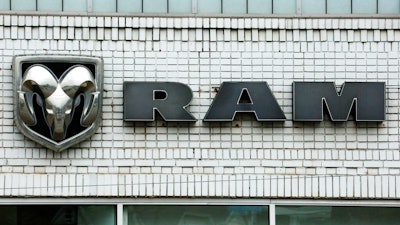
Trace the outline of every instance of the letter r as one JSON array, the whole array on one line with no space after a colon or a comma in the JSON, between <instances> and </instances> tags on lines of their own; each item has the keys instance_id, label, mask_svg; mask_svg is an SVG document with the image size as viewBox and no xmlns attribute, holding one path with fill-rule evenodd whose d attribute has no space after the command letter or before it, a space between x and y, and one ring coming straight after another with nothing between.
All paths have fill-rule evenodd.
<instances>
[{"instance_id":1,"label":"letter r","mask_svg":"<svg viewBox=\"0 0 400 225\"><path fill-rule=\"evenodd\" d=\"M124 82L124 121L154 121L156 111L160 114L165 121L185 121L189 122L196 121L193 115L184 108L189 105L192 98L192 91L187 85L176 82Z\"/></svg>"}]
</instances>

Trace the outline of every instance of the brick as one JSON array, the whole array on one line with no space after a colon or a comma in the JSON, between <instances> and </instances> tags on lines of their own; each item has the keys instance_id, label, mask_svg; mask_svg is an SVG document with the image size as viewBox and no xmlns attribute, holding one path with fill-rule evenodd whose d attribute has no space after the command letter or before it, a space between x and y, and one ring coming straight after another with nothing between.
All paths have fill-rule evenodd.
<instances>
[{"instance_id":1,"label":"brick","mask_svg":"<svg viewBox=\"0 0 400 225\"><path fill-rule=\"evenodd\" d=\"M0 195L33 196L120 196L217 197L352 198L396 198L400 187L398 161L400 157L398 150L398 91L395 87L398 82L398 43L400 39L399 24L396 19L364 18L241 18L220 17L194 18L82 16L4 15L0 17L1 78L0 121L1 125L0 152L1 172L12 175L0 176ZM11 64L14 54L33 54L37 53L97 55L104 58L105 92L102 126L91 139L60 153L53 153L24 138L13 124L13 93ZM200 121L216 94L214 90L224 81L266 80L288 118L292 112L292 82L298 80L324 81L333 80L338 83L359 80L386 81L388 119L379 126L352 123L338 124L329 121L313 124L296 124L286 120L283 124L261 123L239 114L233 122L209 125ZM188 109L200 120L190 125L165 123L159 121L142 125L123 122L122 84L124 80L176 81L187 83L192 88L194 97ZM2 187L33 187L10 190Z\"/></svg>"}]
</instances>

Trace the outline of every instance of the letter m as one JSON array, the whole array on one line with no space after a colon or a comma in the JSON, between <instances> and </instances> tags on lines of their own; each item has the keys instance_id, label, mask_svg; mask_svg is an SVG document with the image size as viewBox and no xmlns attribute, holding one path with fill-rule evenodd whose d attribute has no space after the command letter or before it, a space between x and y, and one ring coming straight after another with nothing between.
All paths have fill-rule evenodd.
<instances>
[{"instance_id":1,"label":"letter m","mask_svg":"<svg viewBox=\"0 0 400 225\"><path fill-rule=\"evenodd\" d=\"M323 121L323 116L324 104L329 115L332 121L347 121L354 106L355 121L374 121L381 122L385 120L385 82L345 82L340 91L337 91L334 82L293 82L293 121Z\"/></svg>"}]
</instances>

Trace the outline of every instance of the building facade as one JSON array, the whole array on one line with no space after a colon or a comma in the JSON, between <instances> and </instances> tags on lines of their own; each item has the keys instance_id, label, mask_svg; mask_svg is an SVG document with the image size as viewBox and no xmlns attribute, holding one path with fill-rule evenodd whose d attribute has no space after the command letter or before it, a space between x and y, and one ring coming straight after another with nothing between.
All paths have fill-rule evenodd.
<instances>
[{"instance_id":1,"label":"building facade","mask_svg":"<svg viewBox=\"0 0 400 225\"><path fill-rule=\"evenodd\" d=\"M0 27L0 215L1 224L24 225L50 224L54 225L213 224L397 224L400 216L400 154L399 149L400 63L400 38L399 1L328 1L297 0L273 1L142 1L57 1L14 0L1 2ZM60 152L50 150L24 136L16 125L13 61L15 56L87 56L100 58L103 63L103 100L101 125L91 137ZM293 122L293 82L334 82L339 92L345 82L385 82L385 120L381 122L357 122L353 116L343 122L332 122L327 114L322 122ZM192 90L193 97L186 109L196 118L197 122L166 122L159 116L151 122L133 122L124 120L124 82L144 82L177 82L185 84ZM257 121L252 113L237 113L233 121L217 122L202 121L223 82L257 82L266 82L286 117L285 121Z\"/></svg>"}]
</instances>

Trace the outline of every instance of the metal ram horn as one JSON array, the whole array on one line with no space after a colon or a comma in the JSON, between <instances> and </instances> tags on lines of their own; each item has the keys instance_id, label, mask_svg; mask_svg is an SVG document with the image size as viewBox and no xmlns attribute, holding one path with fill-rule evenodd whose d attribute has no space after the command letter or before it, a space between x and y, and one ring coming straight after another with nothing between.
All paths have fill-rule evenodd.
<instances>
[{"instance_id":1,"label":"metal ram horn","mask_svg":"<svg viewBox=\"0 0 400 225\"><path fill-rule=\"evenodd\" d=\"M27 69L23 77L21 90L19 93L19 101L22 120L29 126L33 126L37 123L35 113L33 107L33 96L36 95L38 104L42 106L46 123L50 130L50 134L53 140L62 140L66 138L67 129L71 122L73 117L75 107L79 105L81 96L84 98L84 103L83 112L81 116L80 122L82 126L89 126L96 119L98 105L97 100L99 94L96 90L96 84L91 72L86 67L79 65L72 67L63 74L59 81L56 77L48 68L42 65L33 65Z\"/></svg>"},{"instance_id":2,"label":"metal ram horn","mask_svg":"<svg viewBox=\"0 0 400 225\"><path fill-rule=\"evenodd\" d=\"M47 98L56 90L57 84L57 80L47 67L40 65L34 65L28 68L23 77L21 88L19 92L19 104L21 119L29 126L34 126L37 122L35 113L33 107L33 98L36 93L40 98Z\"/></svg>"},{"instance_id":3,"label":"metal ram horn","mask_svg":"<svg viewBox=\"0 0 400 225\"><path fill-rule=\"evenodd\" d=\"M97 89L96 83L92 74L89 69L83 66L74 66L65 73L61 79L61 86L65 93L71 98L75 100L81 95L85 96L84 97L84 103L83 112L80 121L82 126L90 126L95 120L97 115L98 109L98 99L99 93Z\"/></svg>"}]
</instances>

